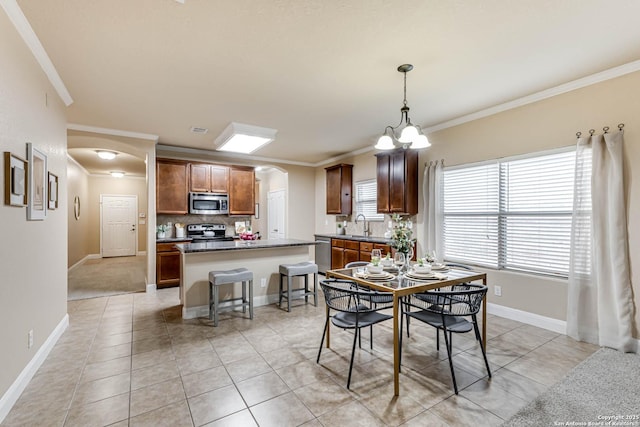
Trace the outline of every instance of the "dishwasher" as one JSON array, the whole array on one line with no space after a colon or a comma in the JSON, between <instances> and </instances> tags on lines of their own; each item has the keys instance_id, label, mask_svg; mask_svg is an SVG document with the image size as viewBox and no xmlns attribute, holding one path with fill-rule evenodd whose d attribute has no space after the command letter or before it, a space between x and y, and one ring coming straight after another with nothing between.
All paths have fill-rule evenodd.
<instances>
[{"instance_id":1,"label":"dishwasher","mask_svg":"<svg viewBox=\"0 0 640 427\"><path fill-rule=\"evenodd\" d=\"M324 274L327 270L331 269L331 238L326 236L322 236L316 235L315 238L316 245L315 250L315 261L318 266L319 272Z\"/></svg>"}]
</instances>

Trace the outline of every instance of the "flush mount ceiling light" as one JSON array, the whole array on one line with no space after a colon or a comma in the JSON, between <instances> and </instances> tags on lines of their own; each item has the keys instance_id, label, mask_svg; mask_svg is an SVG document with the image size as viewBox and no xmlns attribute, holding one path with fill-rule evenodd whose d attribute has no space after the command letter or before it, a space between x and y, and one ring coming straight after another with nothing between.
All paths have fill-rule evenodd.
<instances>
[{"instance_id":1,"label":"flush mount ceiling light","mask_svg":"<svg viewBox=\"0 0 640 427\"><path fill-rule=\"evenodd\" d=\"M117 153L112 151L101 150L97 150L96 152L97 154L101 159L110 160L114 159L116 157Z\"/></svg>"},{"instance_id":2,"label":"flush mount ceiling light","mask_svg":"<svg viewBox=\"0 0 640 427\"><path fill-rule=\"evenodd\" d=\"M413 69L413 65L409 64L404 64L397 68L398 72L404 73L404 95L403 106L401 109L401 122L396 126L387 126L384 131L383 135L380 136L374 148L381 150L388 150L398 147L415 149L426 148L431 146L427 138L422 132L420 126L412 124L409 115L409 108L407 104L406 89L406 74Z\"/></svg>"},{"instance_id":3,"label":"flush mount ceiling light","mask_svg":"<svg viewBox=\"0 0 640 427\"><path fill-rule=\"evenodd\" d=\"M231 122L215 141L216 150L248 154L253 152L274 140L278 130L232 122Z\"/></svg>"},{"instance_id":4,"label":"flush mount ceiling light","mask_svg":"<svg viewBox=\"0 0 640 427\"><path fill-rule=\"evenodd\" d=\"M111 171L110 173L112 177L118 178L122 178L125 174L124 172L120 171Z\"/></svg>"}]
</instances>

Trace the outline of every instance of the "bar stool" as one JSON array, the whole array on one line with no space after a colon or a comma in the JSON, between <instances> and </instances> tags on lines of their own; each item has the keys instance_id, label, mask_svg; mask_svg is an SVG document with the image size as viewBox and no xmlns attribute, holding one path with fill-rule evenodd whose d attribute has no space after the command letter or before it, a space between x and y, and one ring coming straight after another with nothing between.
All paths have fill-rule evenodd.
<instances>
[{"instance_id":1,"label":"bar stool","mask_svg":"<svg viewBox=\"0 0 640 427\"><path fill-rule=\"evenodd\" d=\"M241 300L242 302L237 304L233 304L224 308L229 308L233 309L238 307L242 307L243 313L246 313L246 307L249 306L250 319L253 319L253 273L245 268L237 268L237 269L222 271L209 271L209 319L214 321L214 326L218 326L219 303L224 302ZM226 284L232 284L238 282L242 282L242 297L232 298L219 301L219 286ZM249 297L247 301L247 284Z\"/></svg>"},{"instance_id":2,"label":"bar stool","mask_svg":"<svg viewBox=\"0 0 640 427\"><path fill-rule=\"evenodd\" d=\"M290 303L293 291L304 291L296 297L304 296L305 300L305 303L308 303L308 295L314 295L314 306L317 306L317 283L318 267L315 263L308 261L295 264L281 264L279 267L280 279L279 306L281 306L283 297L287 299L287 311L290 312ZM304 276L304 288L293 288L292 278L298 276ZM309 290L309 274L314 274L314 281L313 290ZM287 279L287 289L283 289L283 279L286 275Z\"/></svg>"}]
</instances>

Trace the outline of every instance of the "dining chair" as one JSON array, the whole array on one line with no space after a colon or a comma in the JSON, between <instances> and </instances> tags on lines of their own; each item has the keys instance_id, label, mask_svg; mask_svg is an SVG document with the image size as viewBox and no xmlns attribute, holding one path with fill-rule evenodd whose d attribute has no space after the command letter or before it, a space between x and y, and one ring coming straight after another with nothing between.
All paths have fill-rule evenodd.
<instances>
[{"instance_id":1,"label":"dining chair","mask_svg":"<svg viewBox=\"0 0 640 427\"><path fill-rule=\"evenodd\" d=\"M347 263L344 268L351 268L367 266L370 263L367 261L353 261L348 263Z\"/></svg>"},{"instance_id":2,"label":"dining chair","mask_svg":"<svg viewBox=\"0 0 640 427\"><path fill-rule=\"evenodd\" d=\"M354 329L354 334L347 385L349 390L352 373L356 342L360 336L362 328L370 327L370 345L373 349L373 325L393 318L392 315L384 314L379 311L392 307L392 305L384 305L372 303L373 298L379 296L385 296L389 293L375 291L362 288L352 281L344 280L330 279L321 281L320 285L324 295L327 308L327 314L317 358L317 364L319 362L330 319L333 325L343 329ZM336 314L331 314L332 310Z\"/></svg>"},{"instance_id":3,"label":"dining chair","mask_svg":"<svg viewBox=\"0 0 640 427\"><path fill-rule=\"evenodd\" d=\"M477 314L480 310L483 299L487 292L487 286L470 283L465 285L466 290L455 286L436 289L422 293L426 298L418 298L416 294L403 299L402 308L403 315L419 320L436 328L438 332L436 342L437 350L439 350L439 330L443 331L455 394L459 394L452 359L452 333L463 333L474 331L476 339L480 345L489 379L492 376L477 321ZM402 358L402 321L400 327L400 365ZM410 308L416 308L418 311L411 311Z\"/></svg>"}]
</instances>

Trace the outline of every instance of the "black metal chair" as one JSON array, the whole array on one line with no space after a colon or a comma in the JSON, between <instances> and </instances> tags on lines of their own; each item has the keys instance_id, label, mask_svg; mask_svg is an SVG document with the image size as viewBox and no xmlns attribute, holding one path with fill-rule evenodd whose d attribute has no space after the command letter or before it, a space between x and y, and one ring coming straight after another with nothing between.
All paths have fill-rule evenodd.
<instances>
[{"instance_id":1,"label":"black metal chair","mask_svg":"<svg viewBox=\"0 0 640 427\"><path fill-rule=\"evenodd\" d=\"M370 263L367 261L353 261L348 263L347 263L344 268L350 268L367 266Z\"/></svg>"},{"instance_id":2,"label":"black metal chair","mask_svg":"<svg viewBox=\"0 0 640 427\"><path fill-rule=\"evenodd\" d=\"M373 325L393 318L392 315L380 313L381 310L393 307L388 304L383 306L378 303L373 303L374 297L385 297L392 294L362 288L353 281L335 280L321 280L320 285L325 297L325 301L328 307L326 320L318 353L317 364L319 362L330 318L332 324L343 329L354 329L354 336L347 385L348 389L350 386L356 342L361 334L361 328L370 327L370 345L373 349ZM338 313L331 315L332 310Z\"/></svg>"},{"instance_id":3,"label":"black metal chair","mask_svg":"<svg viewBox=\"0 0 640 427\"><path fill-rule=\"evenodd\" d=\"M455 286L436 289L422 293L425 298L417 298L416 294L403 299L402 307L403 315L419 320L432 326L438 330L437 339L437 347L439 351L439 330L443 331L455 393L458 394L458 390L452 360L452 333L462 333L474 331L476 338L480 345L489 378L492 376L477 322L477 314L480 310L483 299L487 292L487 286L469 283L464 285L469 289L463 289ZM400 328L400 364L402 352L402 322ZM416 308L418 311L410 311L410 308Z\"/></svg>"}]
</instances>

